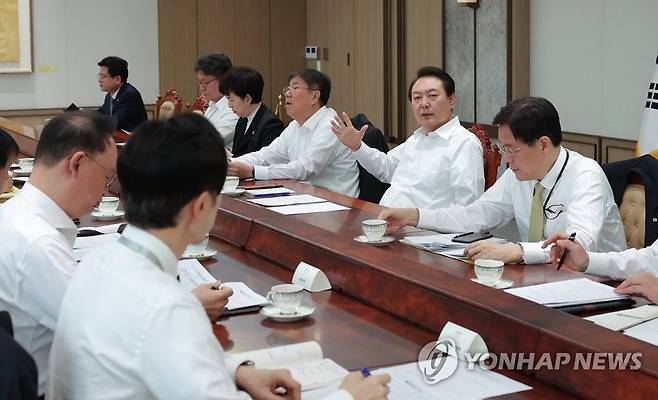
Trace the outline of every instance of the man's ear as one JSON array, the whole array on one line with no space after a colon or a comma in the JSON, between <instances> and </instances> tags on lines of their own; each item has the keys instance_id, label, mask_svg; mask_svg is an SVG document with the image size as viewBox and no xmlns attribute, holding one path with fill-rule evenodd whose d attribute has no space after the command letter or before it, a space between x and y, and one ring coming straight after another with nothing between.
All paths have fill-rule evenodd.
<instances>
[{"instance_id":1,"label":"man's ear","mask_svg":"<svg viewBox=\"0 0 658 400\"><path fill-rule=\"evenodd\" d=\"M190 205L191 207L192 217L197 217L201 215L206 212L208 207L214 207L216 202L209 192L205 191L196 196L191 202Z\"/></svg>"},{"instance_id":2,"label":"man's ear","mask_svg":"<svg viewBox=\"0 0 658 400\"><path fill-rule=\"evenodd\" d=\"M539 140L540 143L542 147L542 151L545 151L549 149L554 146L553 145L552 142L550 138L546 136L542 136Z\"/></svg>"},{"instance_id":3,"label":"man's ear","mask_svg":"<svg viewBox=\"0 0 658 400\"><path fill-rule=\"evenodd\" d=\"M77 178L79 174L80 167L83 160L86 156L83 151L77 151L72 154L70 158L67 160L65 164L67 172L71 177Z\"/></svg>"},{"instance_id":4,"label":"man's ear","mask_svg":"<svg viewBox=\"0 0 658 400\"><path fill-rule=\"evenodd\" d=\"M453 111L456 103L456 96L454 92L453 94L448 97L449 102L450 106L450 110Z\"/></svg>"}]
</instances>

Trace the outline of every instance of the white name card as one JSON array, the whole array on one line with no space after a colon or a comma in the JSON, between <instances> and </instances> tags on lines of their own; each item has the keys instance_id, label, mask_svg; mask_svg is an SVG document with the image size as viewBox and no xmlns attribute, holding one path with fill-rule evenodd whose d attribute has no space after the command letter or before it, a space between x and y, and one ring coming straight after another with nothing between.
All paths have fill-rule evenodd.
<instances>
[{"instance_id":1,"label":"white name card","mask_svg":"<svg viewBox=\"0 0 658 400\"><path fill-rule=\"evenodd\" d=\"M460 326L451 322L447 322L440 334L438 341L441 341L445 339L450 339L455 343L457 357L463 360L467 359L466 354L469 354L471 358L475 355L479 354L484 357L488 357L488 348L482 337L477 333L466 328Z\"/></svg>"},{"instance_id":2,"label":"white name card","mask_svg":"<svg viewBox=\"0 0 658 400\"><path fill-rule=\"evenodd\" d=\"M311 292L317 292L331 289L331 285L325 274L319 269L304 262L300 262L293 276L292 283L298 285Z\"/></svg>"}]
</instances>

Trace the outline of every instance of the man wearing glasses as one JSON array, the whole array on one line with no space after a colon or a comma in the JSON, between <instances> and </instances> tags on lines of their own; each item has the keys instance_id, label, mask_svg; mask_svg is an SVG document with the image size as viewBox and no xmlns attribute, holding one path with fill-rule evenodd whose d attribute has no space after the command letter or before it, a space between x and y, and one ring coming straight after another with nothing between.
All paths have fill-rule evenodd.
<instances>
[{"instance_id":1,"label":"man wearing glasses","mask_svg":"<svg viewBox=\"0 0 658 400\"><path fill-rule=\"evenodd\" d=\"M196 74L196 78L199 85L200 92L208 101L208 107L203 116L210 121L223 139L227 149L232 149L235 130L239 117L233 112L229 106L227 97L220 91L220 82L225 74L234 67L229 57L222 53L215 53L202 56L197 61L194 67Z\"/></svg>"},{"instance_id":2,"label":"man wearing glasses","mask_svg":"<svg viewBox=\"0 0 658 400\"><path fill-rule=\"evenodd\" d=\"M602 252L625 250L626 244L622 223L609 184L601 168L596 162L573 151L568 151L561 146L562 134L558 112L550 102L543 98L528 97L514 100L499 111L493 123L499 126L498 136L499 142L498 149L510 166L496 183L477 200L469 206L454 205L447 208L431 210L410 208L384 210L379 217L389 220L389 231L408 225L447 232L482 231L502 226L512 220L516 222L522 242L501 244L486 240L473 243L465 250L465 254L472 259L484 258L501 260L507 263L544 263L549 261L549 251L541 246L544 239L556 232L577 232L576 240L588 250Z\"/></svg>"},{"instance_id":3,"label":"man wearing glasses","mask_svg":"<svg viewBox=\"0 0 658 400\"><path fill-rule=\"evenodd\" d=\"M130 132L134 130L139 124L147 120L147 116L144 104L140 93L134 86L127 82L128 74L128 63L121 58L114 56L104 57L98 64L100 68L98 75L98 81L101 90L107 92L104 100L104 104L97 110L101 113L113 117L116 121L116 128Z\"/></svg>"},{"instance_id":4,"label":"man wearing glasses","mask_svg":"<svg viewBox=\"0 0 658 400\"><path fill-rule=\"evenodd\" d=\"M335 111L327 106L331 90L331 83L327 76L315 69L304 69L290 74L288 86L283 89L286 110L289 116L294 119L282 133L269 145L256 152L249 153L234 159L229 163L228 174L242 178L252 177L259 180L278 179L292 179L307 181L316 186L354 197L359 195L358 169L355 155L336 138L331 129L331 121L337 115Z\"/></svg>"}]
</instances>

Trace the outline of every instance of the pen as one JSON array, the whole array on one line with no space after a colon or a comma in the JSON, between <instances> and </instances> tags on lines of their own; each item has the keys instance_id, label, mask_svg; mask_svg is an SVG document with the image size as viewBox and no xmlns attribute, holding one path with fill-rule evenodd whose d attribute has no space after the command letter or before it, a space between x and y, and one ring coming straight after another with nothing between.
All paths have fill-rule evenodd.
<instances>
[{"instance_id":1,"label":"pen","mask_svg":"<svg viewBox=\"0 0 658 400\"><path fill-rule=\"evenodd\" d=\"M466 236L471 235L475 232L464 232L466 233L459 234L453 237L455 238L452 239L457 238L463 237Z\"/></svg>"},{"instance_id":2,"label":"pen","mask_svg":"<svg viewBox=\"0 0 658 400\"><path fill-rule=\"evenodd\" d=\"M364 367L360 371L362 375L364 378L369 376L371 375L369 369Z\"/></svg>"},{"instance_id":3,"label":"pen","mask_svg":"<svg viewBox=\"0 0 658 400\"><path fill-rule=\"evenodd\" d=\"M255 198L262 198L277 197L290 196L291 194L290 192L286 192L284 193L279 193L259 194L252 194L252 197Z\"/></svg>"},{"instance_id":4,"label":"pen","mask_svg":"<svg viewBox=\"0 0 658 400\"><path fill-rule=\"evenodd\" d=\"M557 267L557 270L560 270L565 260L569 253L568 247L567 249L566 247L561 257ZM576 232L574 232L569 236L568 240L573 242L575 238L576 234Z\"/></svg>"}]
</instances>

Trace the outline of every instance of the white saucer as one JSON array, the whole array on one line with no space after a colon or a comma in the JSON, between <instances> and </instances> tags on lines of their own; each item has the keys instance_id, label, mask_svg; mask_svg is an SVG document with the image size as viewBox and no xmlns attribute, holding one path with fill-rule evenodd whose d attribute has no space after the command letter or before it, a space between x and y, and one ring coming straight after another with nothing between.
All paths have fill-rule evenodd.
<instances>
[{"instance_id":1,"label":"white saucer","mask_svg":"<svg viewBox=\"0 0 658 400\"><path fill-rule=\"evenodd\" d=\"M355 237L354 240L362 243L371 244L375 246L381 246L389 244L396 241L395 237L389 236L383 236L380 240L374 241L369 241L365 235L362 235Z\"/></svg>"},{"instance_id":2,"label":"white saucer","mask_svg":"<svg viewBox=\"0 0 658 400\"><path fill-rule=\"evenodd\" d=\"M113 214L105 214L95 210L91 212L91 216L98 220L106 221L119 219L123 217L125 214L125 212L120 210L115 211Z\"/></svg>"},{"instance_id":3,"label":"white saucer","mask_svg":"<svg viewBox=\"0 0 658 400\"><path fill-rule=\"evenodd\" d=\"M15 169L11 171L14 176L23 177L30 176L32 170L28 171L21 169Z\"/></svg>"},{"instance_id":4,"label":"white saucer","mask_svg":"<svg viewBox=\"0 0 658 400\"><path fill-rule=\"evenodd\" d=\"M196 259L200 261L205 260L211 258L217 254L217 250L208 248L207 248L200 254L195 255L184 253L181 258L184 259Z\"/></svg>"},{"instance_id":5,"label":"white saucer","mask_svg":"<svg viewBox=\"0 0 658 400\"><path fill-rule=\"evenodd\" d=\"M513 286L513 282L512 280L502 279L493 283L494 284L484 283L480 281L476 278L472 278L471 281L487 286L497 289L504 289L509 288Z\"/></svg>"},{"instance_id":6,"label":"white saucer","mask_svg":"<svg viewBox=\"0 0 658 400\"><path fill-rule=\"evenodd\" d=\"M246 189L242 187L237 187L235 191L226 191L222 190L221 193L221 194L226 195L231 197L235 197L239 196L244 193L245 193Z\"/></svg>"},{"instance_id":7,"label":"white saucer","mask_svg":"<svg viewBox=\"0 0 658 400\"><path fill-rule=\"evenodd\" d=\"M316 308L303 305L300 305L295 313L286 314L282 313L280 309L273 305L268 305L260 310L261 314L275 321L282 322L291 322L303 319L313 314Z\"/></svg>"},{"instance_id":8,"label":"white saucer","mask_svg":"<svg viewBox=\"0 0 658 400\"><path fill-rule=\"evenodd\" d=\"M12 170L21 168L20 167L20 165L15 163L12 163L10 166L11 171Z\"/></svg>"}]
</instances>

